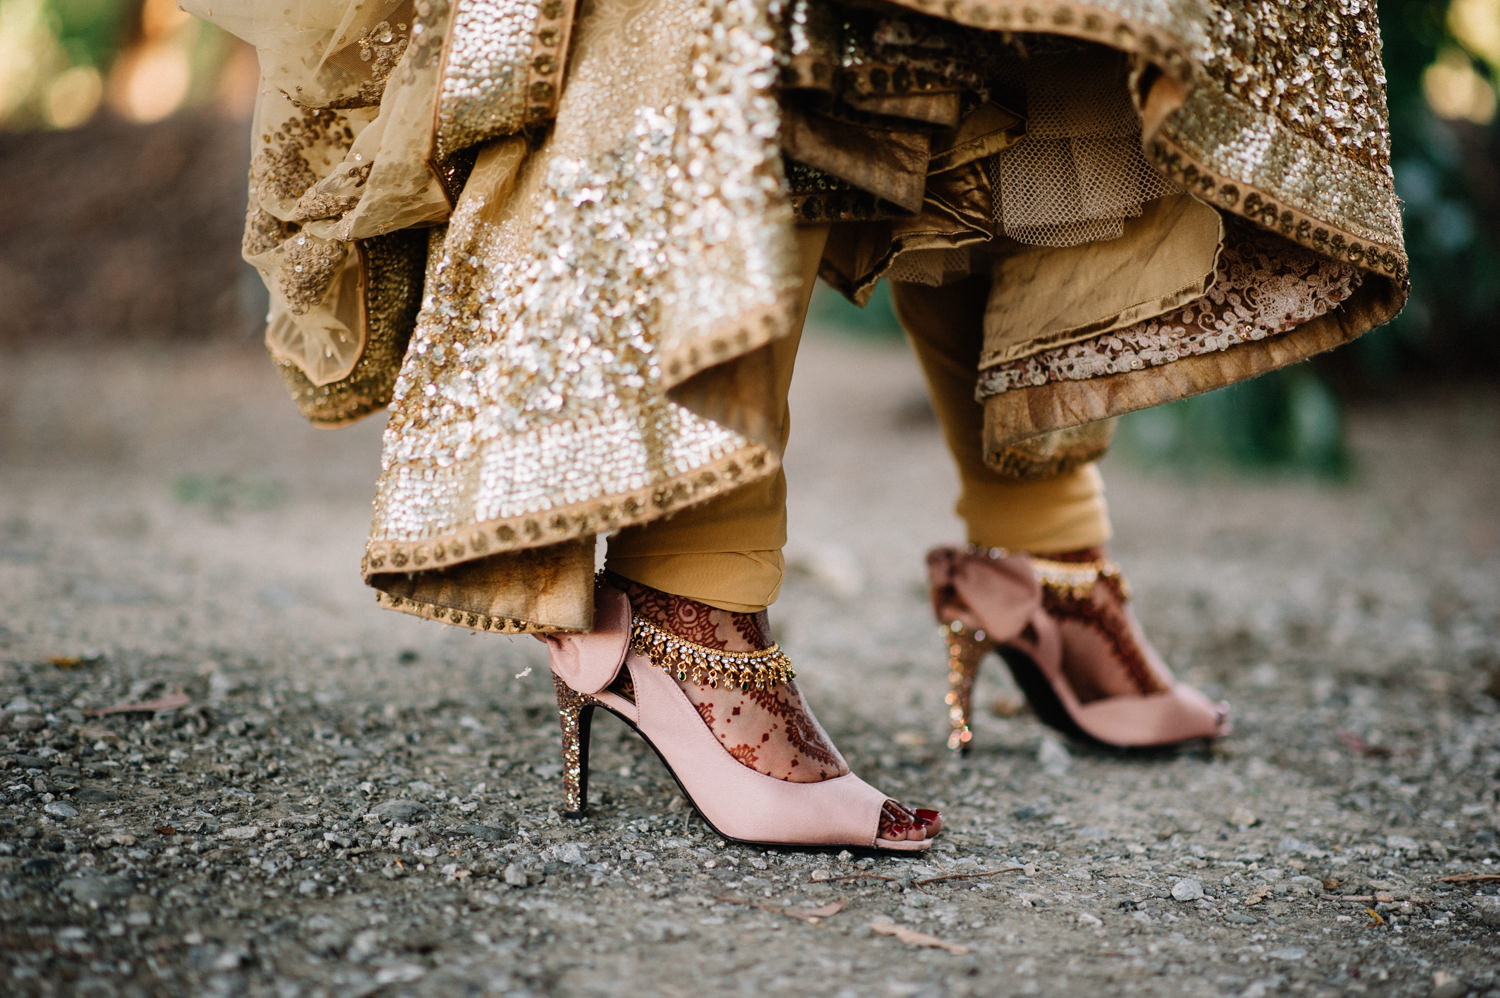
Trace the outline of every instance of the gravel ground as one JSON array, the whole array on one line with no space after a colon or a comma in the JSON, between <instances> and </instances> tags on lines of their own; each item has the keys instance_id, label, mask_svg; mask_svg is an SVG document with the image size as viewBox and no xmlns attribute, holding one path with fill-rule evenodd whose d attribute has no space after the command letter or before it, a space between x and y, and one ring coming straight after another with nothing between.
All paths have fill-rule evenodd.
<instances>
[{"instance_id":1,"label":"gravel ground","mask_svg":"<svg viewBox=\"0 0 1500 998\"><path fill-rule=\"evenodd\" d=\"M1235 705L1236 731L1214 747L1143 756L1102 752L1054 737L1028 714L1003 718L1016 695L996 668L984 672L975 753L956 761L942 748L942 651L924 607L920 559L926 545L959 539L949 508L952 479L905 349L810 338L795 392L792 571L773 617L824 723L866 779L948 815L940 845L918 860L769 851L720 843L690 811L653 755L610 719L596 727L592 818L570 822L557 814L560 766L544 656L535 642L478 636L378 610L356 571L379 446L378 421L330 434L302 426L254 348L33 349L0 358L0 553L7 584L0 630L0 976L19 994L721 994L1500 995L1500 515L1500 403L1492 390L1354 413L1350 430L1360 473L1348 486L1207 476L1185 481L1113 464L1108 470L1122 560L1151 633L1182 676Z\"/></svg>"}]
</instances>

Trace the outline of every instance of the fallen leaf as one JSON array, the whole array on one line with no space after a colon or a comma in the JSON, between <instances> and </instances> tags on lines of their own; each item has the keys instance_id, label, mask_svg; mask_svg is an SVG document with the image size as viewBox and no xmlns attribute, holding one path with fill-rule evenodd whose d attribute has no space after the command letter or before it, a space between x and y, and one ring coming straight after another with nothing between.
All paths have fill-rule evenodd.
<instances>
[{"instance_id":1,"label":"fallen leaf","mask_svg":"<svg viewBox=\"0 0 1500 998\"><path fill-rule=\"evenodd\" d=\"M1007 873L1026 870L1025 866L1009 866L1000 869L978 872L948 873L918 880L913 882L913 886L919 887L943 881L957 879L980 879Z\"/></svg>"},{"instance_id":2,"label":"fallen leaf","mask_svg":"<svg viewBox=\"0 0 1500 998\"><path fill-rule=\"evenodd\" d=\"M67 670L79 668L87 664L87 660L79 656L54 656L47 659L48 663L59 668Z\"/></svg>"},{"instance_id":3,"label":"fallen leaf","mask_svg":"<svg viewBox=\"0 0 1500 998\"><path fill-rule=\"evenodd\" d=\"M1353 753L1368 758L1384 758L1392 755L1392 750L1386 746L1372 745L1356 734L1348 730L1340 729L1337 733L1338 740Z\"/></svg>"},{"instance_id":4,"label":"fallen leaf","mask_svg":"<svg viewBox=\"0 0 1500 998\"><path fill-rule=\"evenodd\" d=\"M1366 927L1377 927L1385 924L1385 919L1377 912L1373 908L1366 907L1365 910L1372 920Z\"/></svg>"},{"instance_id":5,"label":"fallen leaf","mask_svg":"<svg viewBox=\"0 0 1500 998\"><path fill-rule=\"evenodd\" d=\"M191 703L191 698L186 692L174 691L154 700L118 704L103 708L97 708L85 712L90 715L100 716L118 713L139 712L157 712L181 708Z\"/></svg>"},{"instance_id":6,"label":"fallen leaf","mask_svg":"<svg viewBox=\"0 0 1500 998\"><path fill-rule=\"evenodd\" d=\"M869 928L879 934L891 936L908 945L941 949L956 955L963 955L969 952L966 946L949 942L896 923L888 919L882 918L869 922Z\"/></svg>"},{"instance_id":7,"label":"fallen leaf","mask_svg":"<svg viewBox=\"0 0 1500 998\"><path fill-rule=\"evenodd\" d=\"M829 883L852 880L863 879L869 879L887 882L896 882L899 878L884 875L868 873L857 873L852 874L828 877L820 880L814 880L811 882L820 883Z\"/></svg>"},{"instance_id":8,"label":"fallen leaf","mask_svg":"<svg viewBox=\"0 0 1500 998\"><path fill-rule=\"evenodd\" d=\"M1323 879L1322 884L1324 889L1331 892L1341 884L1341 881L1334 879Z\"/></svg>"},{"instance_id":9,"label":"fallen leaf","mask_svg":"<svg viewBox=\"0 0 1500 998\"><path fill-rule=\"evenodd\" d=\"M1245 899L1244 903L1248 906L1252 906L1260 903L1270 896L1273 889L1270 885L1263 885L1258 887Z\"/></svg>"},{"instance_id":10,"label":"fallen leaf","mask_svg":"<svg viewBox=\"0 0 1500 998\"><path fill-rule=\"evenodd\" d=\"M1485 874L1465 873L1438 878L1438 882L1449 883L1471 883L1500 881L1500 874Z\"/></svg>"}]
</instances>

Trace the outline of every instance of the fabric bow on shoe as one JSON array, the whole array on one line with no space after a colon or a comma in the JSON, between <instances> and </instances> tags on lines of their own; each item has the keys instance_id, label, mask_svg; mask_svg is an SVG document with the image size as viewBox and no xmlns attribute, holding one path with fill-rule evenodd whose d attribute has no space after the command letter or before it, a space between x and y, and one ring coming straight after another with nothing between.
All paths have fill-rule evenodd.
<instances>
[{"instance_id":1,"label":"fabric bow on shoe","mask_svg":"<svg viewBox=\"0 0 1500 998\"><path fill-rule=\"evenodd\" d=\"M549 646L551 669L575 692L591 695L598 694L610 686L621 671L629 648L631 633L631 609L626 595L611 586L597 586L595 596L595 627L587 633L538 636Z\"/></svg>"}]
</instances>

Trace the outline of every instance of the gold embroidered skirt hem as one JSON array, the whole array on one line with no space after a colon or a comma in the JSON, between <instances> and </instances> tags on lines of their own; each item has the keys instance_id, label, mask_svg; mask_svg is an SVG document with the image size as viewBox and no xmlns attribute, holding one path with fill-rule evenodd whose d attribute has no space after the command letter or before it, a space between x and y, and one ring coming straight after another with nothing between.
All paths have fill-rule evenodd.
<instances>
[{"instance_id":1,"label":"gold embroidered skirt hem","mask_svg":"<svg viewBox=\"0 0 1500 998\"><path fill-rule=\"evenodd\" d=\"M1313 0L1295 5L1199 0L894 0L843 5L805 0L544 0L398 0L373 7L346 0L297 0L296 30L260 0L189 1L258 45L264 75L244 249L274 292L270 343L305 413L331 425L390 404L365 570L385 606L488 631L584 630L590 625L594 536L651 520L776 471L768 416L750 398L703 387L798 322L797 221L836 221L821 273L856 299L882 276L938 284L980 272L994 278L976 396L986 404L986 459L1004 467L1011 443L1236 381L1341 343L1394 314L1405 296L1405 260L1389 156L1374 4L1368 0ZM1055 294L1066 283L1101 295Z\"/></svg>"}]
</instances>

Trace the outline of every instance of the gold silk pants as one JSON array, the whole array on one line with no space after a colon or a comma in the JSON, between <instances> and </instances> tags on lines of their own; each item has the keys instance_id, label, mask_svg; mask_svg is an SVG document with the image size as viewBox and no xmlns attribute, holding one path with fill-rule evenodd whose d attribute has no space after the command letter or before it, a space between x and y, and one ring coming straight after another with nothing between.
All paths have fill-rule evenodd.
<instances>
[{"instance_id":1,"label":"gold silk pants","mask_svg":"<svg viewBox=\"0 0 1500 998\"><path fill-rule=\"evenodd\" d=\"M1101 476L1092 462L1051 478L1019 481L997 473L982 461L983 408L973 397L989 280L980 276L946 287L894 284L896 311L919 359L940 426L959 473L960 492L956 507L971 543L1041 554L1057 553L1104 544L1111 535ZM606 569L645 585L734 612L758 612L776 599L786 569L782 551L787 535L785 475L780 473L663 520L621 530L608 541ZM781 451L791 430L787 400L801 331L700 375L758 385L767 413L775 413ZM802 309L804 318L829 228L824 226L799 228L804 278Z\"/></svg>"}]
</instances>

